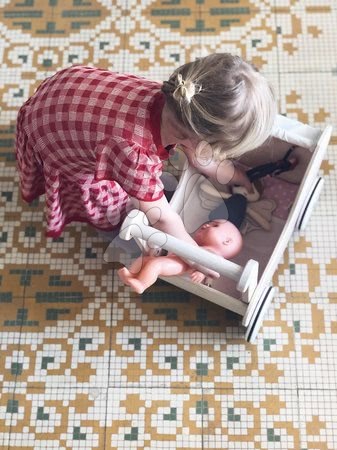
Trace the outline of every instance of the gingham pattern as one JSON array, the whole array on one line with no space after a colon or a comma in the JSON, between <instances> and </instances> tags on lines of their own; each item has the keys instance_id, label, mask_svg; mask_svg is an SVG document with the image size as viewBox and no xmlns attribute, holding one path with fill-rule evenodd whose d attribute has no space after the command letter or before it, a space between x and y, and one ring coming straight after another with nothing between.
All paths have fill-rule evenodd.
<instances>
[{"instance_id":1,"label":"gingham pattern","mask_svg":"<svg viewBox=\"0 0 337 450\"><path fill-rule=\"evenodd\" d=\"M72 221L86 221L101 229L109 229L119 224L123 217L129 196L146 201L155 201L163 195L163 187L161 182L162 160L169 156L160 143L160 117L164 99L158 83L130 75L119 74L91 67L73 66L57 73L43 82L36 92L20 109L17 124L16 149L22 197L29 202L41 194L46 193L47 234L51 236L58 236L66 224Z\"/></svg>"}]
</instances>

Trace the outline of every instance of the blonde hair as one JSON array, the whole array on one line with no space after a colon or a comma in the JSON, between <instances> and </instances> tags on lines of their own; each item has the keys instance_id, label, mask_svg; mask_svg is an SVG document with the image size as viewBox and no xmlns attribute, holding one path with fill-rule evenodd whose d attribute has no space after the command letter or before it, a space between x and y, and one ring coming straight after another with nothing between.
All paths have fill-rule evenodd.
<instances>
[{"instance_id":1,"label":"blonde hair","mask_svg":"<svg viewBox=\"0 0 337 450\"><path fill-rule=\"evenodd\" d=\"M254 66L244 61L240 57L225 53L210 55L184 65L177 69L168 80L163 83L162 90L165 94L168 107L175 115L178 121L182 123L188 131L211 144L215 158L219 159L228 158L235 158L250 150L259 147L269 138L276 115L276 103L273 91L267 80L262 76Z\"/></svg>"}]
</instances>

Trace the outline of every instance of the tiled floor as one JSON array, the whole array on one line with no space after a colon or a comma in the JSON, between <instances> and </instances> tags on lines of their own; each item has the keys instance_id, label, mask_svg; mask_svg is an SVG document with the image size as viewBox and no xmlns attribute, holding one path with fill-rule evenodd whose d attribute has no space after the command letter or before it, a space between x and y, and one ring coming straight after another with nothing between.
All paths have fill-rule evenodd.
<instances>
[{"instance_id":1,"label":"tiled floor","mask_svg":"<svg viewBox=\"0 0 337 450\"><path fill-rule=\"evenodd\" d=\"M106 263L103 257L107 244L85 225L70 225L58 240L46 239L44 235L43 202L27 205L20 200L13 150L14 125L18 108L44 78L62 67L76 63L90 64L143 75L160 80L166 78L177 65L201 55L216 51L236 52L259 65L274 85L280 100L280 112L317 127L337 123L337 0L71 0L0 0L0 169L1 173L0 246L0 448L33 449L134 449L337 450L337 240L336 236L337 146L336 130L321 170L327 183L306 231L294 235L274 278L278 291L255 345L246 343L238 317L214 305L160 282L139 298L118 282L114 263Z\"/></svg>"}]
</instances>

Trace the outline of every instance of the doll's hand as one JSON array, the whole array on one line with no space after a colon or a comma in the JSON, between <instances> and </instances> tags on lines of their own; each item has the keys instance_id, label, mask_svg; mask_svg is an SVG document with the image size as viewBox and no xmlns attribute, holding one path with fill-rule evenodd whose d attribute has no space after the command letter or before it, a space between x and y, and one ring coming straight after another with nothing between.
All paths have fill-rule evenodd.
<instances>
[{"instance_id":1,"label":"doll's hand","mask_svg":"<svg viewBox=\"0 0 337 450\"><path fill-rule=\"evenodd\" d=\"M192 281L197 283L201 283L206 279L206 275L201 272L197 270L195 270L191 273L190 277Z\"/></svg>"}]
</instances>

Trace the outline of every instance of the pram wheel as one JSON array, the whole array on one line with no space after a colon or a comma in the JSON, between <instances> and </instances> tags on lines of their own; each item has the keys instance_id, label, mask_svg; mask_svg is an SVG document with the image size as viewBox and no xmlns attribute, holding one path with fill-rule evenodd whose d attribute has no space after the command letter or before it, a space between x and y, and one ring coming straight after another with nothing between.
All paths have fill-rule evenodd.
<instances>
[{"instance_id":1,"label":"pram wheel","mask_svg":"<svg viewBox=\"0 0 337 450\"><path fill-rule=\"evenodd\" d=\"M324 184L324 180L322 177L318 177L315 182L300 213L296 223L296 229L300 231L305 229L307 225L312 212L322 190Z\"/></svg>"},{"instance_id":2,"label":"pram wheel","mask_svg":"<svg viewBox=\"0 0 337 450\"><path fill-rule=\"evenodd\" d=\"M245 335L245 339L250 343L254 343L263 321L265 315L268 310L275 293L275 288L272 286L268 286L264 291L250 321L249 321Z\"/></svg>"}]
</instances>

